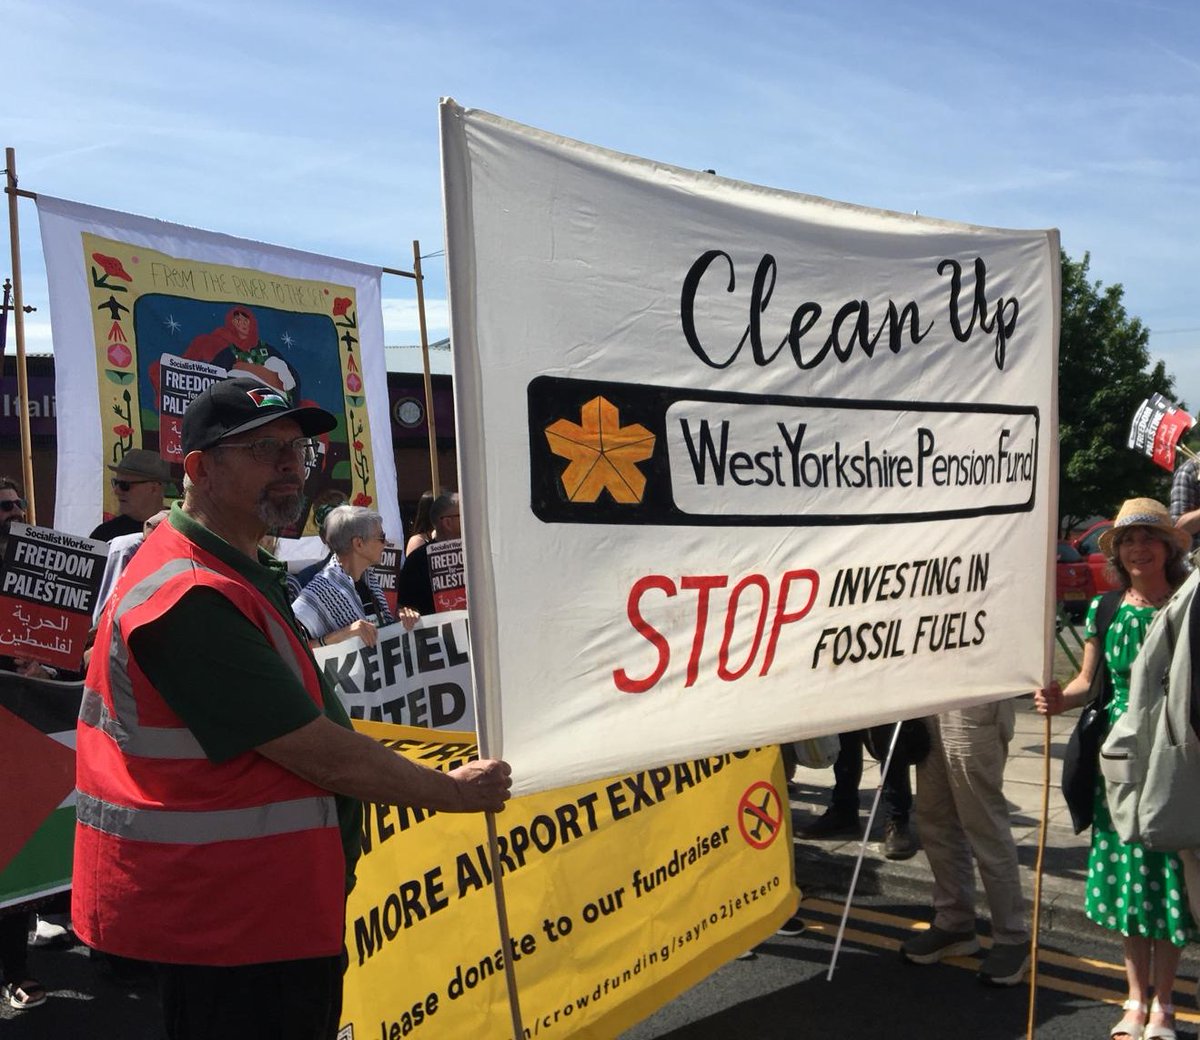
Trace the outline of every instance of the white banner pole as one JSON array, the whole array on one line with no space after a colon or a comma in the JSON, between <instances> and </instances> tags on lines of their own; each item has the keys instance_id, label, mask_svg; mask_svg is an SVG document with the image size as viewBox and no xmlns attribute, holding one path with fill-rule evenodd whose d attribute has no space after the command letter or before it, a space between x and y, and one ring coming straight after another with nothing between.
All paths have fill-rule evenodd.
<instances>
[{"instance_id":1,"label":"white banner pole","mask_svg":"<svg viewBox=\"0 0 1200 1040\"><path fill-rule=\"evenodd\" d=\"M849 890L846 899L835 942L827 975L827 982L832 980L859 876L870 834L882 794L884 781L893 758L901 727L901 722L896 722L885 761L881 769L879 785L877 785L856 862Z\"/></svg>"}]
</instances>

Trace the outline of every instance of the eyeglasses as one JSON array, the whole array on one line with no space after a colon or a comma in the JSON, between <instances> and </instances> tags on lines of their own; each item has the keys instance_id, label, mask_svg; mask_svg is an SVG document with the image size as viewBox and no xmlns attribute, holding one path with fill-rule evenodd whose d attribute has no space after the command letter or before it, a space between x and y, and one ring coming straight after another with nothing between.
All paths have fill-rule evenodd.
<instances>
[{"instance_id":1,"label":"eyeglasses","mask_svg":"<svg viewBox=\"0 0 1200 1040\"><path fill-rule=\"evenodd\" d=\"M152 480L127 480L114 478L110 478L110 483L113 489L127 492L134 486L151 483L161 483L160 481Z\"/></svg>"},{"instance_id":2,"label":"eyeglasses","mask_svg":"<svg viewBox=\"0 0 1200 1040\"><path fill-rule=\"evenodd\" d=\"M382 532L381 533L368 536L363 540L374 541L378 541L384 543L388 541L386 534Z\"/></svg>"},{"instance_id":3,"label":"eyeglasses","mask_svg":"<svg viewBox=\"0 0 1200 1040\"><path fill-rule=\"evenodd\" d=\"M311 438L299 437L291 440L283 440L275 438L264 438L246 443L221 443L215 446L220 449L233 448L250 450L252 458L257 462L264 464L275 464L284 459L289 452L300 462L307 466L316 460L317 441Z\"/></svg>"},{"instance_id":4,"label":"eyeglasses","mask_svg":"<svg viewBox=\"0 0 1200 1040\"><path fill-rule=\"evenodd\" d=\"M15 498L17 499L0 500L0 511L7 513L16 510L24 512L27 508L27 501L23 498Z\"/></svg>"}]
</instances>

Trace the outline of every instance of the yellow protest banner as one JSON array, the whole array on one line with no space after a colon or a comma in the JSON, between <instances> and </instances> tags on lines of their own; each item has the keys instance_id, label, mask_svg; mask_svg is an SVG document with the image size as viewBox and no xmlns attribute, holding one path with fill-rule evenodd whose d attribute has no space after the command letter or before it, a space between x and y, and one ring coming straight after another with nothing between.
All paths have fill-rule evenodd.
<instances>
[{"instance_id":1,"label":"yellow protest banner","mask_svg":"<svg viewBox=\"0 0 1200 1040\"><path fill-rule=\"evenodd\" d=\"M785 780L777 748L706 758L515 799L495 820L525 1037L613 1037L768 935L793 912L798 902ZM347 908L348 969L340 1040L398 1040L403 1037L512 1038L512 1029L484 819L368 805L358 881ZM355 727L416 760L448 770L476 754L475 736L356 721Z\"/></svg>"}]
</instances>

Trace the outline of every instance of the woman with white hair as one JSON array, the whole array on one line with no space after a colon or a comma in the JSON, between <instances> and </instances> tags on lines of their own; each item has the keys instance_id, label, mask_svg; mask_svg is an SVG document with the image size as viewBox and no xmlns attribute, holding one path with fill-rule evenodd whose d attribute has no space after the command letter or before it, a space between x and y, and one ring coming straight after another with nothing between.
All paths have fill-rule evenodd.
<instances>
[{"instance_id":1,"label":"woman with white hair","mask_svg":"<svg viewBox=\"0 0 1200 1040\"><path fill-rule=\"evenodd\" d=\"M325 519L324 536L332 554L326 565L303 589L293 603L293 612L308 632L313 646L323 646L358 636L369 647L377 642L377 627L396 621L389 609L377 577L372 569L379 562L387 542L381 514L358 506L342 505L333 509Z\"/></svg>"}]
</instances>

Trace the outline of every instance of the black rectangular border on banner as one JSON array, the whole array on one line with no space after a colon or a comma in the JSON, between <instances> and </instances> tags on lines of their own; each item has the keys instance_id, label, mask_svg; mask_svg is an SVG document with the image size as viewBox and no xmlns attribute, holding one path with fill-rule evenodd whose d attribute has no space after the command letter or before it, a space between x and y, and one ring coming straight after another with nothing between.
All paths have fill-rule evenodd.
<instances>
[{"instance_id":1,"label":"black rectangular border on banner","mask_svg":"<svg viewBox=\"0 0 1200 1040\"><path fill-rule=\"evenodd\" d=\"M885 400L843 399L757 394L591 380L580 380L544 375L533 378L527 389L531 496L531 512L544 523L697 527L817 527L912 523L1030 512L1036 503L1041 425L1037 406ZM1019 503L903 513L841 514L738 514L702 515L684 512L676 505L671 487L666 428L667 409L681 401L854 410L884 410L1031 416L1035 425L1034 467L1029 498ZM548 426L565 418L576 421L583 405L600 395L618 402L622 425L640 424L655 436L652 452L638 467L648 479L640 502L620 504L605 492L594 502L574 502L567 498L560 479L569 462L551 452L545 432Z\"/></svg>"}]
</instances>

